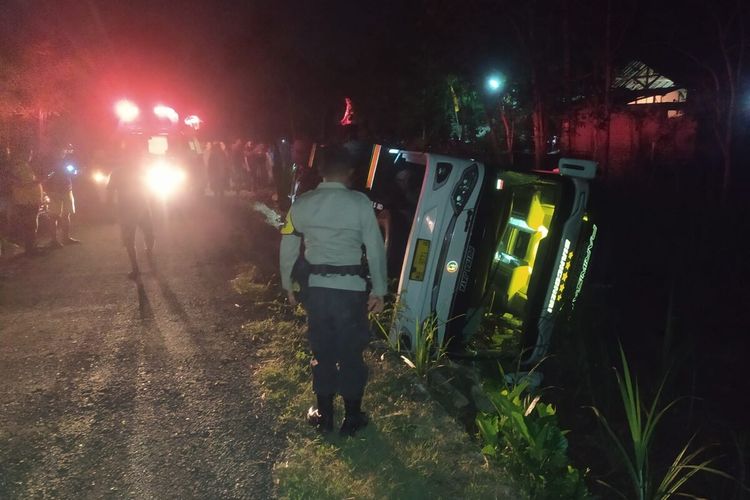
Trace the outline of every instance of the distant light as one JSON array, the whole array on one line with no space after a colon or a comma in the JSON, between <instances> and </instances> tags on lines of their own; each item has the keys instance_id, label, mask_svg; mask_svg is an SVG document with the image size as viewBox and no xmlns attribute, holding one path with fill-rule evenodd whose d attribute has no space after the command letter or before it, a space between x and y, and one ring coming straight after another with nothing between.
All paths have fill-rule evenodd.
<instances>
[{"instance_id":1,"label":"distant light","mask_svg":"<svg viewBox=\"0 0 750 500\"><path fill-rule=\"evenodd\" d=\"M71 173L75 171L75 166L70 164L66 166L66 170Z\"/></svg>"},{"instance_id":2,"label":"distant light","mask_svg":"<svg viewBox=\"0 0 750 500\"><path fill-rule=\"evenodd\" d=\"M397 154L401 151L398 149L389 149L388 152L390 154Z\"/></svg>"},{"instance_id":3,"label":"distant light","mask_svg":"<svg viewBox=\"0 0 750 500\"><path fill-rule=\"evenodd\" d=\"M504 77L500 75L493 75L487 78L486 84L487 88L490 92L495 93L501 91L505 83Z\"/></svg>"},{"instance_id":4,"label":"distant light","mask_svg":"<svg viewBox=\"0 0 750 500\"><path fill-rule=\"evenodd\" d=\"M105 184L108 182L109 176L100 171L95 171L92 175L92 178L96 184Z\"/></svg>"},{"instance_id":5,"label":"distant light","mask_svg":"<svg viewBox=\"0 0 750 500\"><path fill-rule=\"evenodd\" d=\"M172 108L168 106L159 104L152 109L154 113L157 117L167 119L173 123L177 123L179 119L178 113Z\"/></svg>"},{"instance_id":6,"label":"distant light","mask_svg":"<svg viewBox=\"0 0 750 500\"><path fill-rule=\"evenodd\" d=\"M185 125L189 126L197 130L202 122L202 121L198 116L194 115L188 115L184 120Z\"/></svg>"},{"instance_id":7,"label":"distant light","mask_svg":"<svg viewBox=\"0 0 750 500\"><path fill-rule=\"evenodd\" d=\"M498 190L502 190L504 186L504 180L502 179L497 179L496 189Z\"/></svg>"},{"instance_id":8,"label":"distant light","mask_svg":"<svg viewBox=\"0 0 750 500\"><path fill-rule=\"evenodd\" d=\"M130 101L126 100L119 100L115 105L115 112L121 122L131 122L135 120L139 115L140 111L137 105Z\"/></svg>"}]
</instances>

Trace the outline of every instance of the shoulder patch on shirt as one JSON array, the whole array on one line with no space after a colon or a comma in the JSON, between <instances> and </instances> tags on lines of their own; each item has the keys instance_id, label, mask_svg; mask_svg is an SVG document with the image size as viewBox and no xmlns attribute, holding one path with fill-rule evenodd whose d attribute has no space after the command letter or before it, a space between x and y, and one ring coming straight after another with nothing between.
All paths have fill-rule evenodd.
<instances>
[{"instance_id":1,"label":"shoulder patch on shirt","mask_svg":"<svg viewBox=\"0 0 750 500\"><path fill-rule=\"evenodd\" d=\"M287 235L298 234L293 224L291 216L291 212L289 212L286 217L286 220L280 231L282 235Z\"/></svg>"}]
</instances>

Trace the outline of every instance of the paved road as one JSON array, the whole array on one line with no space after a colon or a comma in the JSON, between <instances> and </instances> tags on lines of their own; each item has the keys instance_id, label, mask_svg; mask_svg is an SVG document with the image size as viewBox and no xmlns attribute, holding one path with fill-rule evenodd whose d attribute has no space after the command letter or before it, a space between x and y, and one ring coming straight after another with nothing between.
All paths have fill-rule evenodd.
<instances>
[{"instance_id":1,"label":"paved road","mask_svg":"<svg viewBox=\"0 0 750 500\"><path fill-rule=\"evenodd\" d=\"M271 470L281 438L272 432L271 417L262 407L252 376L255 363L252 350L238 333L242 318L227 282L234 270L232 241L239 222L228 223L216 210L167 224L157 249L157 271L146 272L139 285L126 279L127 260L115 225L95 224L78 227L77 234L84 243L29 260L22 259L0 269L0 396L0 498L54 497L59 498L268 498L271 493Z\"/></svg>"}]
</instances>

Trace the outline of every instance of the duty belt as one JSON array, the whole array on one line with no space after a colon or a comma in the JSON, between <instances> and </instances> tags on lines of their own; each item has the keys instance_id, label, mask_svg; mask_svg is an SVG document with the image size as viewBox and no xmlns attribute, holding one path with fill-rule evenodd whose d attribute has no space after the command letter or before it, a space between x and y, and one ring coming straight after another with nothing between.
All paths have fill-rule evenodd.
<instances>
[{"instance_id":1,"label":"duty belt","mask_svg":"<svg viewBox=\"0 0 750 500\"><path fill-rule=\"evenodd\" d=\"M360 264L354 265L340 265L318 264L309 264L309 273L311 274L324 276L333 275L352 275L364 277L366 276L365 266Z\"/></svg>"}]
</instances>

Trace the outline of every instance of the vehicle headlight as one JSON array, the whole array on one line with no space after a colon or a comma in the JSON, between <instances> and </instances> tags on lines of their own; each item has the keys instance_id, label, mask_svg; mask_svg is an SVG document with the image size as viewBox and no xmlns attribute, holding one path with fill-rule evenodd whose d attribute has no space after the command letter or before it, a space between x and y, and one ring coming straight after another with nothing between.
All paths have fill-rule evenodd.
<instances>
[{"instance_id":1,"label":"vehicle headlight","mask_svg":"<svg viewBox=\"0 0 750 500\"><path fill-rule=\"evenodd\" d=\"M155 194L163 198L167 198L175 193L184 183L186 179L186 174L184 170L166 161L159 161L151 166L147 171L146 182L149 189Z\"/></svg>"},{"instance_id":2,"label":"vehicle headlight","mask_svg":"<svg viewBox=\"0 0 750 500\"><path fill-rule=\"evenodd\" d=\"M109 181L109 176L101 171L97 170L92 173L92 177L93 181L97 184L105 184Z\"/></svg>"}]
</instances>

